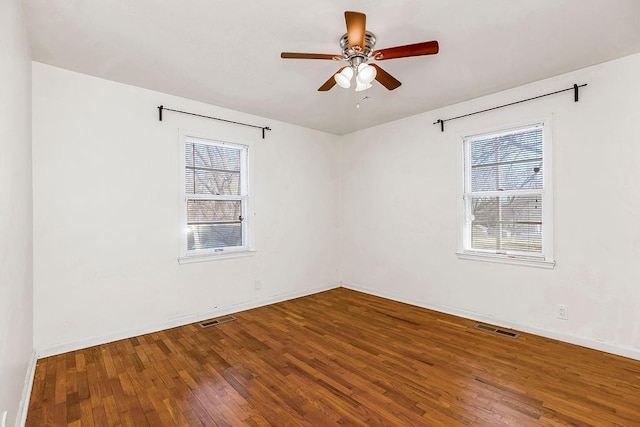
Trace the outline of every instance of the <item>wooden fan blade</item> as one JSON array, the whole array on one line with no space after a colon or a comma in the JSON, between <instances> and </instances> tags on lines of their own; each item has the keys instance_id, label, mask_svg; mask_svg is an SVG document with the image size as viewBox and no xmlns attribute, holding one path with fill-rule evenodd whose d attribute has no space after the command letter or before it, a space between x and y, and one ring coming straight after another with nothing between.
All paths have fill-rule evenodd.
<instances>
[{"instance_id":1,"label":"wooden fan blade","mask_svg":"<svg viewBox=\"0 0 640 427\"><path fill-rule=\"evenodd\" d=\"M437 41L428 41L430 42L425 42L383 49L374 52L371 56L377 60L382 60L399 58L417 56L438 54L439 49L439 45Z\"/></svg>"},{"instance_id":2,"label":"wooden fan blade","mask_svg":"<svg viewBox=\"0 0 640 427\"><path fill-rule=\"evenodd\" d=\"M375 79L379 82L389 90L393 90L397 88L401 85L401 82L396 79L391 75L380 67L375 64L370 64L371 66L376 68L377 73Z\"/></svg>"},{"instance_id":3,"label":"wooden fan blade","mask_svg":"<svg viewBox=\"0 0 640 427\"><path fill-rule=\"evenodd\" d=\"M317 59L326 60L341 59L340 55L323 54L309 53L284 52L283 52L281 54L281 58L286 59Z\"/></svg>"},{"instance_id":4,"label":"wooden fan blade","mask_svg":"<svg viewBox=\"0 0 640 427\"><path fill-rule=\"evenodd\" d=\"M327 91L334 87L336 85L336 81L334 77L334 73L319 89L318 87L318 91ZM347 67L342 67L336 72L338 73L342 71L342 70Z\"/></svg>"},{"instance_id":5,"label":"wooden fan blade","mask_svg":"<svg viewBox=\"0 0 640 427\"><path fill-rule=\"evenodd\" d=\"M349 44L349 48L354 48L354 46L359 46L363 52L364 50L365 44L366 19L366 15L358 12L346 11L345 16L347 31L347 35Z\"/></svg>"}]
</instances>

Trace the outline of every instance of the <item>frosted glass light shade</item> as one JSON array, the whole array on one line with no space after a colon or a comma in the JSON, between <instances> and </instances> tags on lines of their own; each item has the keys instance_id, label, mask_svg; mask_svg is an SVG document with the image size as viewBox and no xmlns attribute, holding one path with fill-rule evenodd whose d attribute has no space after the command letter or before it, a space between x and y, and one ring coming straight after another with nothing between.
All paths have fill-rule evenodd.
<instances>
[{"instance_id":1,"label":"frosted glass light shade","mask_svg":"<svg viewBox=\"0 0 640 427\"><path fill-rule=\"evenodd\" d=\"M358 65L358 70L357 79L363 83L368 84L372 82L375 78L377 74L376 68L369 65L365 63Z\"/></svg>"},{"instance_id":2,"label":"frosted glass light shade","mask_svg":"<svg viewBox=\"0 0 640 427\"><path fill-rule=\"evenodd\" d=\"M372 84L370 83L366 83L362 82L359 78L356 78L356 86L355 91L357 92L362 91L368 89L372 87Z\"/></svg>"},{"instance_id":3,"label":"frosted glass light shade","mask_svg":"<svg viewBox=\"0 0 640 427\"><path fill-rule=\"evenodd\" d=\"M349 88L351 85L351 80L353 76L353 69L350 67L346 67L339 73L334 74L334 78L336 82L340 87L345 88Z\"/></svg>"}]
</instances>

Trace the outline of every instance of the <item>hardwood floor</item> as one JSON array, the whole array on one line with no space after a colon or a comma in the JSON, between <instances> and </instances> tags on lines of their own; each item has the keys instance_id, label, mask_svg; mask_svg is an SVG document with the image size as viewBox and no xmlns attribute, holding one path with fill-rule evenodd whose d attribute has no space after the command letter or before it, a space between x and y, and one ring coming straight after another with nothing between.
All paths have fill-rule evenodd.
<instances>
[{"instance_id":1,"label":"hardwood floor","mask_svg":"<svg viewBox=\"0 0 640 427\"><path fill-rule=\"evenodd\" d=\"M38 360L26 426L167 426L182 425L187 426L390 425L396 426L453 425L607 425L640 426L640 362L527 334L514 339L475 329L474 322L340 288L311 296L235 314L236 321L203 329L194 324Z\"/></svg>"}]
</instances>

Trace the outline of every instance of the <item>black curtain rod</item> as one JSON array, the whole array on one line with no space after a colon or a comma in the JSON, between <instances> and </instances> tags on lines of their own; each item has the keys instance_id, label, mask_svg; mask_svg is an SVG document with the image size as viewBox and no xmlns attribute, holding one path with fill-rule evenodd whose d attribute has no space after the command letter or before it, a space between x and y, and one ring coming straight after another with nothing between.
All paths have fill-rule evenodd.
<instances>
[{"instance_id":1,"label":"black curtain rod","mask_svg":"<svg viewBox=\"0 0 640 427\"><path fill-rule=\"evenodd\" d=\"M183 114L195 116L210 119L244 126L261 129L262 131L262 138L265 139L265 131L271 131L271 128L266 126L259 126L240 122L203 115L184 111L167 108L162 105L158 106L159 117L159 121L163 121L163 110L175 112Z\"/></svg>"},{"instance_id":2,"label":"black curtain rod","mask_svg":"<svg viewBox=\"0 0 640 427\"><path fill-rule=\"evenodd\" d=\"M556 94L564 92L574 90L574 102L579 102L579 88L587 86L587 83L579 85L575 84L570 88L564 89L549 93L518 101L482 110L463 115L458 116L447 119L438 119L433 125L440 124L441 132L444 132L444 124L445 122L454 120L474 115L510 106L529 101Z\"/></svg>"}]
</instances>

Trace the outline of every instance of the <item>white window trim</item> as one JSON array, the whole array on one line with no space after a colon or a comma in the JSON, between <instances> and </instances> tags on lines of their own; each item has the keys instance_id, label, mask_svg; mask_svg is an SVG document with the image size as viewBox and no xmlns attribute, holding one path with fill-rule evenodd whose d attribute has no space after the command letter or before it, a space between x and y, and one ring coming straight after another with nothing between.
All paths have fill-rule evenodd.
<instances>
[{"instance_id":1,"label":"white window trim","mask_svg":"<svg viewBox=\"0 0 640 427\"><path fill-rule=\"evenodd\" d=\"M456 255L459 259L489 262L552 269L555 265L554 251L553 202L553 166L552 143L552 116L547 116L542 118L503 125L497 125L487 129L466 132L457 134L458 168L458 207L457 211L458 221L458 239ZM464 199L466 174L465 141L470 138L480 136L506 132L536 125L543 125L543 153L544 171L542 196L544 201L543 220L543 253L538 257L528 255L485 253L481 250L471 250L465 249L468 237L467 222L465 217L467 201Z\"/></svg>"},{"instance_id":2,"label":"white window trim","mask_svg":"<svg viewBox=\"0 0 640 427\"><path fill-rule=\"evenodd\" d=\"M257 252L254 245L253 234L253 216L250 209L251 203L252 175L250 150L248 145L235 142L223 141L193 131L179 130L179 182L180 186L179 203L179 249L178 264L184 264L244 257L251 256ZM185 168L185 145L188 138L192 138L210 141L216 144L245 150L242 167L246 172L245 195L241 197L243 204L243 211L242 232L245 240L243 246L204 250L192 251L187 251L187 230L185 225L187 221L186 202L187 202ZM229 200L237 200L239 196L228 196ZM225 199L225 196L217 196L216 199ZM191 199L200 197L191 195Z\"/></svg>"}]
</instances>

